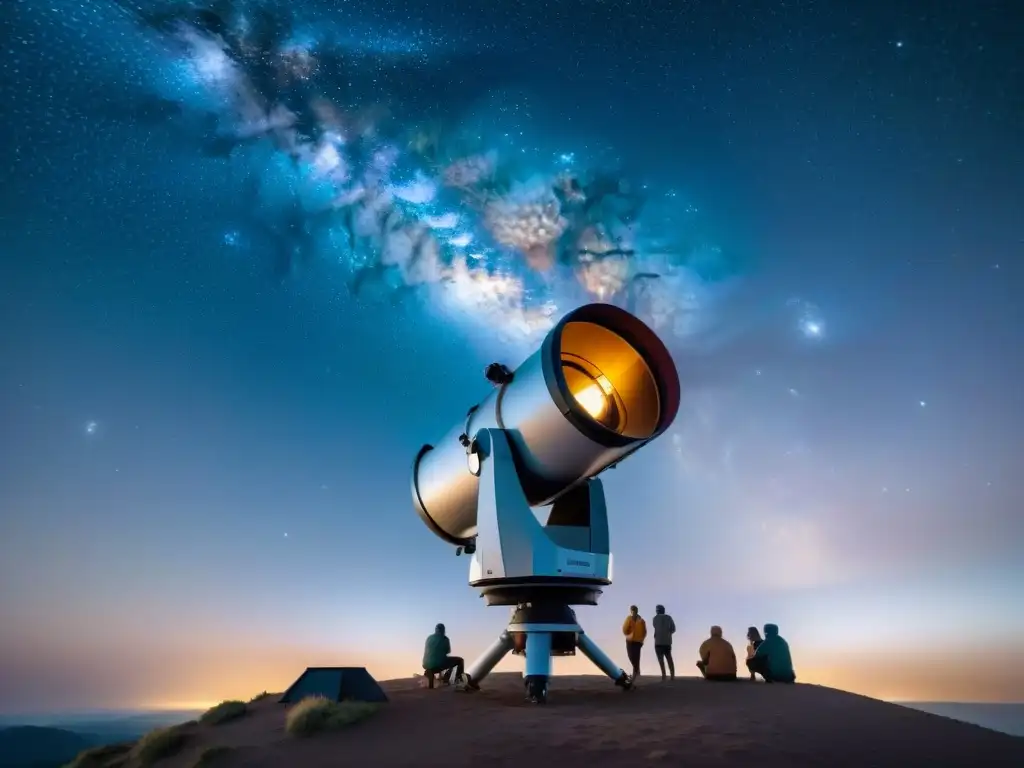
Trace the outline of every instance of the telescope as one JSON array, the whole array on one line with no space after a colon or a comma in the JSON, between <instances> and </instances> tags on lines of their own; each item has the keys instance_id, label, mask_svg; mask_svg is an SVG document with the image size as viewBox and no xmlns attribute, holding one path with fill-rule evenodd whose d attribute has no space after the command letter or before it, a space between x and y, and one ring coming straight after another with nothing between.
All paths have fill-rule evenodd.
<instances>
[{"instance_id":1,"label":"telescope","mask_svg":"<svg viewBox=\"0 0 1024 768\"><path fill-rule=\"evenodd\" d=\"M514 371L494 362L484 372L493 389L434 445L424 445L416 455L411 474L414 508L432 533L470 557L469 585L479 591L488 605L513 607L511 621L496 641L466 671L462 683L474 690L509 652L525 656L524 682L530 701L546 704L552 656L574 656L577 649L620 687L629 691L634 681L584 633L571 606L596 605L604 587L612 584L612 559L605 494L599 476L663 433L673 422L680 404L680 380L669 351L653 331L629 312L610 304L589 304L567 313L547 335L539 348Z\"/></svg>"}]
</instances>

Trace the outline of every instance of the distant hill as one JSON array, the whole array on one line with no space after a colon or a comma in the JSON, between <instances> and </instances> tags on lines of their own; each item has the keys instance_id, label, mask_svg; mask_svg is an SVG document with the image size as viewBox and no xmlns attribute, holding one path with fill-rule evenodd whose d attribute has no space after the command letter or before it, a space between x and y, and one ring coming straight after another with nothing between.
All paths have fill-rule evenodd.
<instances>
[{"instance_id":1,"label":"distant hill","mask_svg":"<svg viewBox=\"0 0 1024 768\"><path fill-rule=\"evenodd\" d=\"M900 702L903 706L1000 731L1015 736L1024 737L1024 703L990 704L937 702Z\"/></svg>"},{"instance_id":2,"label":"distant hill","mask_svg":"<svg viewBox=\"0 0 1024 768\"><path fill-rule=\"evenodd\" d=\"M191 710L173 711L108 713L102 712L41 716L23 716L11 715L0 718L0 768L56 768L70 761L82 750L91 747L137 740L145 733L156 728L188 721L198 716L199 712Z\"/></svg>"},{"instance_id":3,"label":"distant hill","mask_svg":"<svg viewBox=\"0 0 1024 768\"><path fill-rule=\"evenodd\" d=\"M0 768L56 768L73 759L80 751L95 744L94 740L85 735L58 728L34 726L16 726L0 730Z\"/></svg>"}]
</instances>

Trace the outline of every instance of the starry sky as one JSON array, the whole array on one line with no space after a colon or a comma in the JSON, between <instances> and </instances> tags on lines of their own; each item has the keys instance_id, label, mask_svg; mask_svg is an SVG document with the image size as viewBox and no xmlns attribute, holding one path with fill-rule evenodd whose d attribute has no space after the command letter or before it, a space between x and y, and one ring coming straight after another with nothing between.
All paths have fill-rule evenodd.
<instances>
[{"instance_id":1,"label":"starry sky","mask_svg":"<svg viewBox=\"0 0 1024 768\"><path fill-rule=\"evenodd\" d=\"M1024 513L1024 396L1022 389L1024 255L1024 81L1010 2L736 2L306 2L298 3L306 30L333 29L335 44L358 54L348 79L373 97L375 56L412 57L448 125L471 125L506 155L611 164L646 192L652 240L685 240L717 263L679 267L660 297L670 316L640 313L663 335L679 367L684 402L673 428L607 477L616 576L599 606L578 611L585 628L622 663L620 624L631 602L649 616L659 602L675 617L681 668L714 623L739 647L747 625L776 622L791 645L800 679L896 700L1012 701L1024 688ZM149 104L200 98L203 85L129 19L122 4L100 0L13 1L0 23L0 169L0 605L0 713L199 704L286 687L306 665L360 664L382 679L416 671L424 636L443 620L458 653L473 659L505 625L504 609L486 609L466 583L468 563L425 529L410 505L408 471L418 446L436 439L489 390L481 370L494 360L516 366L545 332L501 297L539 279L515 257L491 277L390 294L352 291L352 268L327 241L282 277L269 244L290 238L285 200L297 173L266 138L215 156ZM555 268L538 303L555 317L590 298ZM406 87L400 121L434 118L422 89ZM441 76L458 56L494 64ZM555 670L587 671L585 661L559 661ZM263 184L258 208L250 193L254 176Z\"/></svg>"}]
</instances>

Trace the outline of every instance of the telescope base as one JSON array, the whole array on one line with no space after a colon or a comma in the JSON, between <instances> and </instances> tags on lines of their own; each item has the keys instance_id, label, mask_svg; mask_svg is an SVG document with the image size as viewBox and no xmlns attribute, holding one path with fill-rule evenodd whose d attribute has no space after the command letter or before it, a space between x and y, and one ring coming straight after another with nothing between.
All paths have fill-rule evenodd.
<instances>
[{"instance_id":1,"label":"telescope base","mask_svg":"<svg viewBox=\"0 0 1024 768\"><path fill-rule=\"evenodd\" d=\"M465 672L464 682L467 688L476 689L504 657L511 652L525 656L524 683L529 701L538 704L547 703L548 685L552 670L552 656L574 656L577 649L618 686L626 690L632 689L632 681L629 675L620 667L590 639L576 621L574 612L566 605L553 605L549 604L535 606L519 605L507 628L497 639Z\"/></svg>"}]
</instances>

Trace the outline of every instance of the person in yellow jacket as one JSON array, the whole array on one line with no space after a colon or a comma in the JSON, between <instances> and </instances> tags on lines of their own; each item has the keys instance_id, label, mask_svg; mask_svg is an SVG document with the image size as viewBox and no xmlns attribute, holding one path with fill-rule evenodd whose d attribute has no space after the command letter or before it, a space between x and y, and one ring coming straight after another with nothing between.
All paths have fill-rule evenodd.
<instances>
[{"instance_id":1,"label":"person in yellow jacket","mask_svg":"<svg viewBox=\"0 0 1024 768\"><path fill-rule=\"evenodd\" d=\"M642 647L647 635L646 621L639 614L638 607L634 605L630 607L630 612L623 625L623 631L626 641L627 656L632 667L632 680L636 681L640 676L640 664Z\"/></svg>"},{"instance_id":2,"label":"person in yellow jacket","mask_svg":"<svg viewBox=\"0 0 1024 768\"><path fill-rule=\"evenodd\" d=\"M737 661L733 646L728 641L724 639L721 627L713 625L710 630L710 637L701 644L699 651L700 659L696 665L700 670L705 679L715 681L735 681L737 674Z\"/></svg>"}]
</instances>

